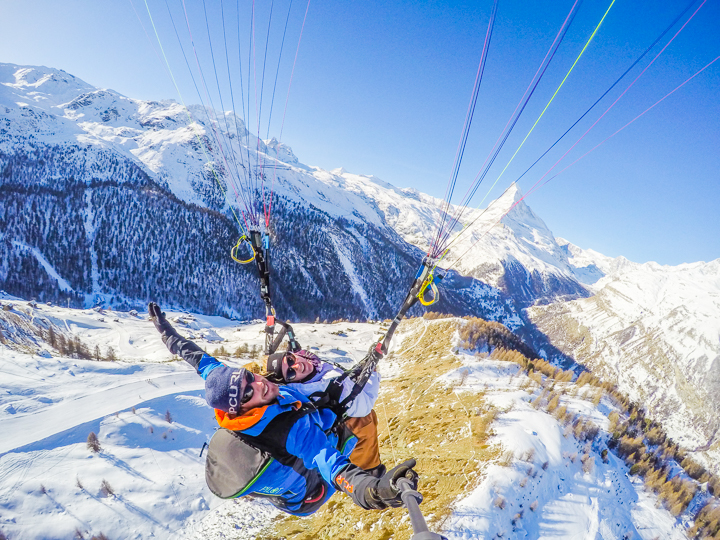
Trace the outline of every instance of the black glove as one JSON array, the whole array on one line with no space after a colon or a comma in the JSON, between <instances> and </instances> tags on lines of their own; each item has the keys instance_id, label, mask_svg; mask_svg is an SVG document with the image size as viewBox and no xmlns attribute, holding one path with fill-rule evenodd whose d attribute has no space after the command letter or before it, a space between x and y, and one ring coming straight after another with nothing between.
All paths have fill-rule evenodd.
<instances>
[{"instance_id":1,"label":"black glove","mask_svg":"<svg viewBox=\"0 0 720 540\"><path fill-rule=\"evenodd\" d=\"M416 459L410 459L386 472L379 480L376 489L378 497L388 506L395 507L399 507L403 505L400 495L400 491L396 485L397 480L401 478L405 478L409 480L412 485L413 490L417 490L418 479L418 475L413 469L416 465Z\"/></svg>"},{"instance_id":2,"label":"black glove","mask_svg":"<svg viewBox=\"0 0 720 540\"><path fill-rule=\"evenodd\" d=\"M162 312L161 307L152 301L148 307L150 319L154 324L160 334L163 342L172 354L178 355L184 360L198 370L200 362L205 352L194 343L180 336L166 318L166 314Z\"/></svg>"},{"instance_id":3,"label":"black glove","mask_svg":"<svg viewBox=\"0 0 720 540\"><path fill-rule=\"evenodd\" d=\"M400 478L406 478L411 482L413 489L417 489L418 475L413 469L416 464L415 459L410 459L390 470L378 479L354 465L347 466L335 479L338 489L350 495L356 504L365 509L383 509L389 507L399 507L403 505L400 495L400 491L394 483Z\"/></svg>"},{"instance_id":4,"label":"black glove","mask_svg":"<svg viewBox=\"0 0 720 540\"><path fill-rule=\"evenodd\" d=\"M150 302L148 306L148 311L150 319L154 324L159 333L164 334L177 334L166 318L166 314L161 309L159 305L154 302Z\"/></svg>"}]
</instances>

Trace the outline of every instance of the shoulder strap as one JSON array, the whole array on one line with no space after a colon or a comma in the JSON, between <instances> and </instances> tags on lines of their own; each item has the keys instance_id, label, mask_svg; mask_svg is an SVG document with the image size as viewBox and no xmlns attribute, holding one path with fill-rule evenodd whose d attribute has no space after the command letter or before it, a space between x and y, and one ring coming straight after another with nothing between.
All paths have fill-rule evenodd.
<instances>
[{"instance_id":1,"label":"shoulder strap","mask_svg":"<svg viewBox=\"0 0 720 540\"><path fill-rule=\"evenodd\" d=\"M275 353L286 335L288 338L289 350L293 352L300 350L301 347L295 336L294 331L291 325L272 316L268 316L265 329L266 335L266 353L271 354ZM280 331L273 337L276 323L281 326Z\"/></svg>"}]
</instances>

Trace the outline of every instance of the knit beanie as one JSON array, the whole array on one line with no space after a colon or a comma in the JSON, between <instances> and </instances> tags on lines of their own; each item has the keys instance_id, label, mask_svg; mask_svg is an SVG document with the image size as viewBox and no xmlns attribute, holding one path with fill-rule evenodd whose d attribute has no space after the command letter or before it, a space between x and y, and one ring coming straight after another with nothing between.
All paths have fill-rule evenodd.
<instances>
[{"instance_id":1,"label":"knit beanie","mask_svg":"<svg viewBox=\"0 0 720 540\"><path fill-rule=\"evenodd\" d=\"M212 407L234 415L238 414L241 405L240 400L243 395L246 384L246 374L249 372L243 368L233 368L223 365L213 369L209 373L205 382L206 396L207 403Z\"/></svg>"},{"instance_id":2,"label":"knit beanie","mask_svg":"<svg viewBox=\"0 0 720 540\"><path fill-rule=\"evenodd\" d=\"M284 352L276 352L268 356L267 362L266 369L269 374L277 376L281 381L283 377L282 370L282 361L285 354Z\"/></svg>"}]
</instances>

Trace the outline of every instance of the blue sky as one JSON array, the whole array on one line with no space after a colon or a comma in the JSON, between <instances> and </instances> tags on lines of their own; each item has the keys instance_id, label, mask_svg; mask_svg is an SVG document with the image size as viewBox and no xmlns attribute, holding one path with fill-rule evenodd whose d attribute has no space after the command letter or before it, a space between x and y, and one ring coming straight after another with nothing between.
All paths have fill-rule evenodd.
<instances>
[{"instance_id":1,"label":"blue sky","mask_svg":"<svg viewBox=\"0 0 720 540\"><path fill-rule=\"evenodd\" d=\"M442 198L451 171L481 52L493 2L311 0L295 72L282 137L304 163L330 169L342 166L353 173L372 174L400 187L412 187ZM640 262L652 260L668 265L720 258L717 210L720 199L720 60L639 120L525 200L555 233L583 247ZM143 27L152 33L144 0L23 0L0 0L0 61L62 68L93 85L110 88L138 99L180 99ZM609 86L687 5L686 0L616 0L601 28L550 107L488 197L495 198L533 162ZM525 90L572 5L572 0L501 0L485 73L455 197L464 195ZM720 2L708 0L691 22L642 77L563 162L561 168L614 132L720 54ZM612 0L584 0L562 46L473 202L479 204L545 106ZM307 1L293 0L272 116L268 118L273 78L289 0L275 0L267 63L261 135L278 136L295 51ZM519 182L526 192L624 90L703 0L698 0L688 14L634 70L550 154ZM163 0L146 0L186 103L198 102ZM207 76L213 73L201 0L186 0L194 38ZM219 0L207 0L210 30L223 88L224 58ZM250 0L240 5L241 38L238 46L237 29L228 30L230 51L240 49L244 68L248 58ZM261 69L270 2L256 2L256 39L258 74ZM189 53L190 49L180 0L167 0ZM236 0L224 0L226 24L235 20ZM233 62L233 84L238 95L237 67Z\"/></svg>"}]
</instances>

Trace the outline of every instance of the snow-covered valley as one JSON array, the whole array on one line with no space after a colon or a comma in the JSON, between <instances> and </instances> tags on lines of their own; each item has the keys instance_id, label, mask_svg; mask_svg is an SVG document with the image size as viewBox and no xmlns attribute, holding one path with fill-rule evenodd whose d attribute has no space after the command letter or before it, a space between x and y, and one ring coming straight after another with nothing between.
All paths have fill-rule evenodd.
<instances>
[{"instance_id":1,"label":"snow-covered valley","mask_svg":"<svg viewBox=\"0 0 720 540\"><path fill-rule=\"evenodd\" d=\"M62 356L45 341L25 335L20 346L7 340L0 352L3 385L0 397L0 530L7 538L50 539L106 534L107 538L280 538L283 517L267 503L214 498L205 485L201 448L217 426L210 408L205 404L202 380L184 362L173 360L145 315L111 311L79 310L30 303L4 297L6 321L17 320L37 326L49 324L106 357L111 346L117 361L87 360ZM463 473L454 479L450 493L437 494L452 501L448 508L430 512L430 524L449 538L602 538L685 538L689 512L675 519L637 477L628 477L625 463L610 452L606 464L599 454L607 443L608 415L616 408L608 396L594 406L590 395L573 388L573 383L552 383L566 388L560 402L573 414L601 428L594 440L579 441L555 416L537 405L550 379L539 385L516 364L458 349L457 319L428 320L417 318L403 322L390 357L382 363L383 389L378 405L382 457L389 465L411 455L418 456L420 473L432 495L441 472L422 465L449 459L451 447L464 456ZM358 360L382 332L383 324L338 322L333 324L295 324L300 342L324 358L349 365ZM300 522L320 538L351 538L353 530L396 530L398 538L408 538L408 524L402 509L371 513L354 508L343 494L345 504ZM220 318L170 312L177 327L209 351L259 348L263 339L263 322L240 323ZM431 445L427 438L411 442L395 420L414 408L426 422L450 422L446 432L433 432L439 443ZM414 396L400 389L408 372L420 373L418 366L425 370L414 385L425 389ZM480 438L472 404L476 399L489 417L486 434ZM98 454L87 449L88 433L96 432L101 448ZM357 521L342 533L336 527L350 519ZM690 507L694 512L703 499L700 491ZM245 362L250 358L228 358L229 363ZM433 509L430 495L422 507Z\"/></svg>"},{"instance_id":2,"label":"snow-covered valley","mask_svg":"<svg viewBox=\"0 0 720 540\"><path fill-rule=\"evenodd\" d=\"M140 101L91 86L59 69L0 64L0 288L25 299L1 296L0 323L0 530L10 538L56 538L104 532L108 537L279 538L293 528L269 506L244 500L222 503L205 489L200 451L216 424L202 397L202 384L190 368L172 359L141 312L150 298L169 306L182 331L210 350L261 347L263 324L207 315L183 315L182 310L249 320L263 313L253 268L234 264L226 254L238 237L229 207L238 203L209 181L209 162L196 135L210 148L213 125L201 107L190 106L194 122L176 101ZM669 436L716 473L720 462L717 416L720 355L720 260L672 267L614 259L556 237L513 185L485 209L466 209L467 228L443 263L455 269L443 282L437 311L479 317L504 324L545 357L580 370L584 365L641 405L649 421L658 419ZM440 490L442 465L416 442L406 440L405 455L425 452L426 485L438 496L426 500L435 527L451 538L501 537L518 538L679 538L703 499L702 488L688 509L673 517L618 458L598 459L615 403L606 396L595 406L593 394L559 382L565 408L603 428L588 453L562 420L547 411L555 383L534 380L517 365L459 351L457 339L449 335L435 354L443 370L407 382L403 377L409 366L423 365L416 356L433 324L416 318L396 336L395 357L383 364L385 419L405 418L408 388L436 386L458 398L448 405L448 418L463 425L465 395L497 414L480 443L472 419L448 438L453 454L467 457L466 465L450 473L463 480ZM322 356L347 363L360 359L381 330L379 323L308 324L314 320L365 320L392 317L443 213L442 201L411 189L400 189L374 176L308 166L276 139L256 140L235 117L242 136L232 139L231 152L246 156L248 169L263 163L277 166L274 215L273 295L283 316L296 320L299 339ZM339 523L370 534L408 535L402 512L390 511L375 519L338 502L333 511L347 513ZM95 360L83 360L46 343L48 328L81 341ZM328 512L303 522L305 538L340 538ZM384 457L392 462L399 443L388 429L382 436ZM420 415L427 422L448 396L424 394L434 405ZM93 455L84 443L91 431L99 436L103 451ZM579 455L594 456L594 468L585 472ZM409 432L420 417L406 417ZM100 488L105 479L115 495Z\"/></svg>"}]
</instances>

